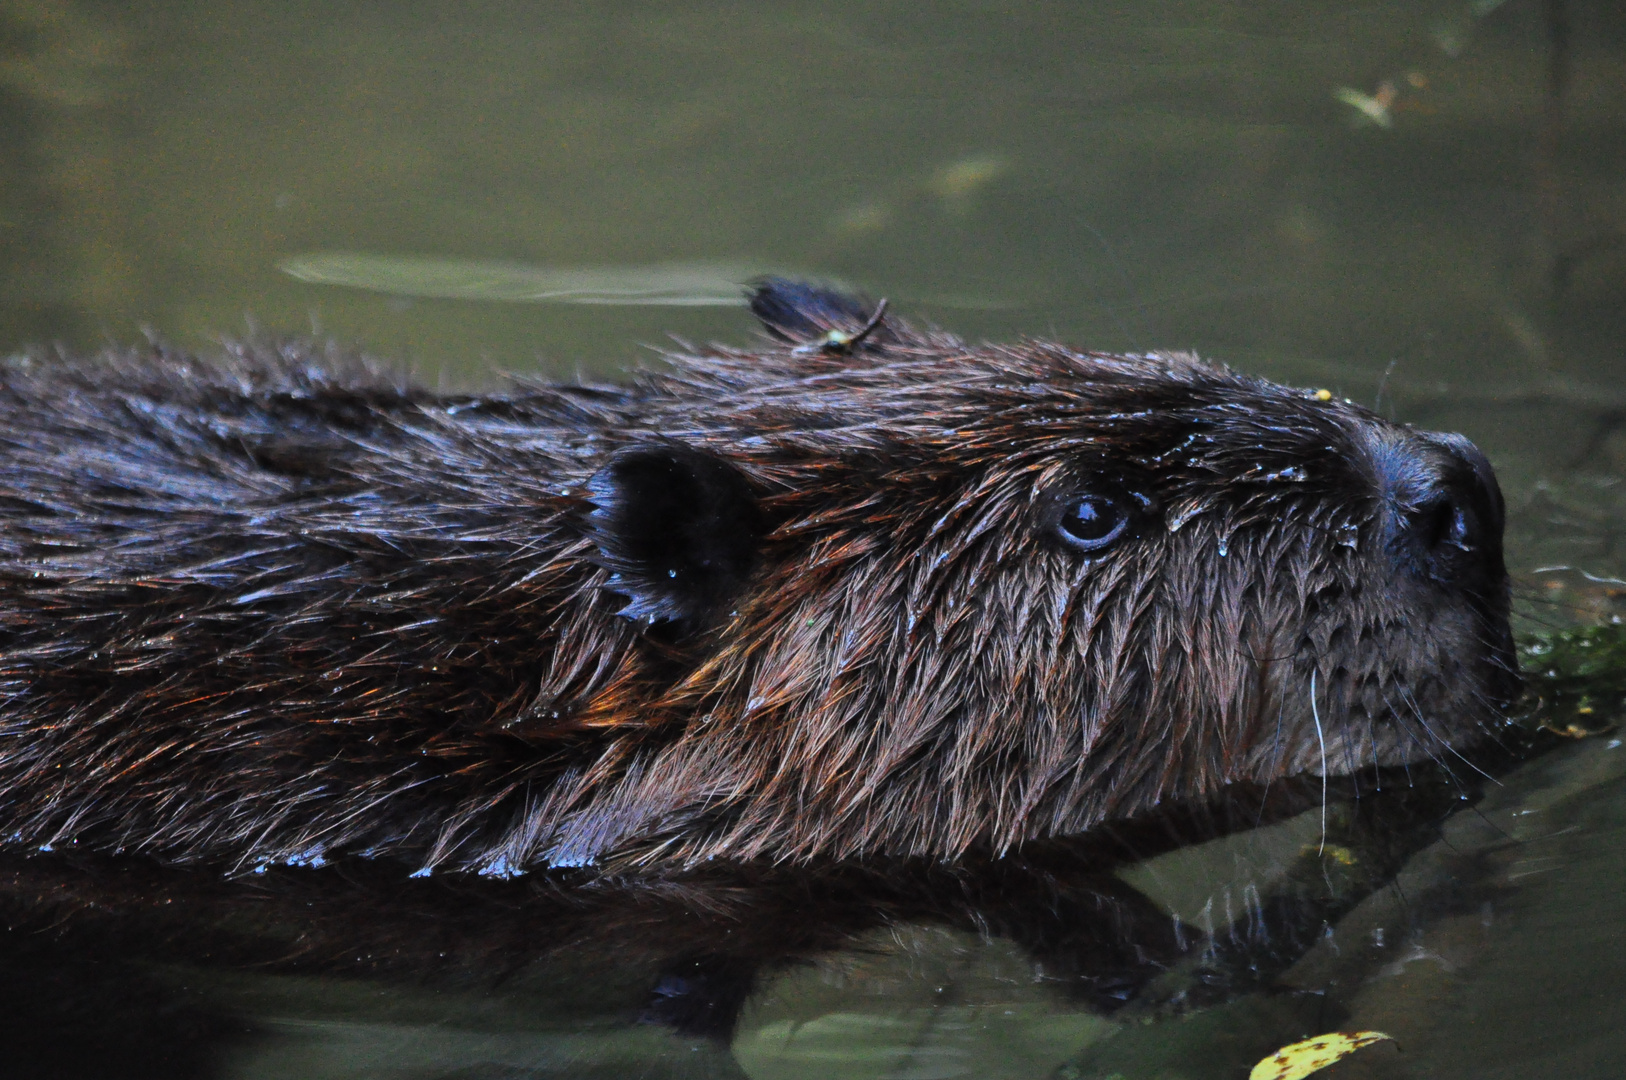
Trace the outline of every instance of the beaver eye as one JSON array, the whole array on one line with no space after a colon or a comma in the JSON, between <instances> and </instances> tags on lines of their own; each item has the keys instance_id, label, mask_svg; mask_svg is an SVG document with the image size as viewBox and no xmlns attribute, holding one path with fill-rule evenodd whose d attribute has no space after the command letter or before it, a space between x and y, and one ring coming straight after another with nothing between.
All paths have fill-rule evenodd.
<instances>
[{"instance_id":1,"label":"beaver eye","mask_svg":"<svg viewBox=\"0 0 1626 1080\"><path fill-rule=\"evenodd\" d=\"M1131 507L1120 499L1100 494L1086 494L1075 498L1064 505L1058 524L1061 538L1075 548L1086 551L1097 551L1113 543L1127 531L1131 518Z\"/></svg>"}]
</instances>

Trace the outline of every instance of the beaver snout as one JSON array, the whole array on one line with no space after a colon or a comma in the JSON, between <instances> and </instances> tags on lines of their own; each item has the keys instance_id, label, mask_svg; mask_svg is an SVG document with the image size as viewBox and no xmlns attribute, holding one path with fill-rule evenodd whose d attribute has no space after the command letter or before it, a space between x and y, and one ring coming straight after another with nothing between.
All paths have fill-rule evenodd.
<instances>
[{"instance_id":1,"label":"beaver snout","mask_svg":"<svg viewBox=\"0 0 1626 1080\"><path fill-rule=\"evenodd\" d=\"M1487 695L1504 707L1516 698L1521 687L1508 620L1509 580L1503 557L1504 501L1491 464L1476 445L1460 434L1409 430L1389 431L1374 453L1388 526L1388 548L1401 578L1438 596L1448 603L1465 603L1479 623L1478 633L1488 647Z\"/></svg>"},{"instance_id":2,"label":"beaver snout","mask_svg":"<svg viewBox=\"0 0 1626 1080\"><path fill-rule=\"evenodd\" d=\"M1381 488L1384 492L1392 524L1391 546L1401 570L1419 581L1430 581L1451 589L1478 591L1507 579L1502 557L1503 499L1490 464L1475 445L1461 435L1417 431L1406 443L1378 456Z\"/></svg>"},{"instance_id":3,"label":"beaver snout","mask_svg":"<svg viewBox=\"0 0 1626 1080\"><path fill-rule=\"evenodd\" d=\"M1416 433L1416 447L1401 460L1391 459L1387 490L1398 528L1392 544L1406 574L1454 588L1474 587L1479 578L1502 579L1502 494L1485 454L1461 435L1429 433Z\"/></svg>"}]
</instances>

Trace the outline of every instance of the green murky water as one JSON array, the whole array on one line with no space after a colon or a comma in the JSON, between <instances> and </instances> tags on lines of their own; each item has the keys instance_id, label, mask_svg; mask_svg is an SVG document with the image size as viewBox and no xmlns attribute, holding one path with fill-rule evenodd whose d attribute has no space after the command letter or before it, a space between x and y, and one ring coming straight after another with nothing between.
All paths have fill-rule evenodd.
<instances>
[{"instance_id":1,"label":"green murky water","mask_svg":"<svg viewBox=\"0 0 1626 1080\"><path fill-rule=\"evenodd\" d=\"M1189 348L1288 381L1326 387L1431 427L1468 433L1495 461L1510 499L1509 565L1520 578L1525 626L1611 626L1626 572L1626 12L1605 0L1417 3L531 5L0 2L0 351L57 340L80 348L155 333L189 346L247 332L320 333L410 362L429 379L478 383L499 369L613 376L668 338L746 340L743 309L725 305L732 280L776 269L835 278L969 337L1055 335L1092 348ZM1116 1012L1066 964L1067 923L1023 935L998 904L834 929L792 962L734 975L676 953L580 948L576 964L529 959L525 944L408 978L361 956L338 975L272 973L235 961L153 959L117 931L11 936L0 1028L6 1076L531 1077L1232 1077L1276 1045L1332 1027L1379 1027L1401 1037L1338 1067L1344 1076L1612 1076L1623 1054L1625 750L1606 732L1523 765L1442 836L1393 855L1398 881L1368 895L1338 876L1380 859L1368 838L1328 852L1318 812L1124 869L1121 875L1198 936L1293 895L1327 918L1259 977L1232 955L1225 994L1197 995L1175 973ZM1568 647L1553 700L1590 730L1618 709L1619 665L1588 666ZM292 941L298 920L203 910L173 936ZM672 1023L671 1008L708 994L738 1005L734 1024ZM141 886L141 911L160 910L167 886Z\"/></svg>"}]
</instances>

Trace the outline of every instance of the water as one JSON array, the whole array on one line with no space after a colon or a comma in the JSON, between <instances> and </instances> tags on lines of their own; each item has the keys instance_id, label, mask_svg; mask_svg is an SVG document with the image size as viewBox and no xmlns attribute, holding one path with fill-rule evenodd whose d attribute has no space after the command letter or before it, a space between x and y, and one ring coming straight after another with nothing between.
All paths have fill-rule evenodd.
<instances>
[{"instance_id":1,"label":"water","mask_svg":"<svg viewBox=\"0 0 1626 1080\"><path fill-rule=\"evenodd\" d=\"M839 279L974 339L1048 333L1099 349L1189 347L1242 368L1355 397L1403 419L1469 434L1494 460L1510 498L1509 553L1527 627L1617 617L1613 586L1532 573L1562 563L1605 577L1626 575L1626 14L1606 0L1264 4L646 5L597 9L504 3L353 5L10 0L0 5L0 351L49 340L86 348L151 332L192 347L244 332L326 334L411 363L429 380L478 384L500 370L612 376L673 335L741 342L753 332L737 307L619 304L649 266L713 268L678 285L714 298L716 278L775 268ZM1329 848L1316 810L1242 835L1118 865L1149 909L1110 883L1036 869L987 898L982 877L896 883L703 882L676 896L610 892L583 902L498 890L407 893L310 870L253 887L29 860L0 874L10 924L0 1041L12 1076L311 1077L728 1076L732 1077L1235 1076L1274 1046L1332 1027L1378 1027L1400 1037L1337 1067L1349 1076L1612 1075L1621 1047L1623 752L1606 733L1528 762L1432 833L1335 821ZM508 298L561 276L598 290L594 305L466 298L466 263L501 263ZM1208 958L1152 979L1133 957L1158 957L1174 913ZM288 260L339 254L366 289L284 272ZM1402 821L1442 821L1445 804L1409 808ZM802 908L785 898L848 890Z\"/></svg>"}]
</instances>

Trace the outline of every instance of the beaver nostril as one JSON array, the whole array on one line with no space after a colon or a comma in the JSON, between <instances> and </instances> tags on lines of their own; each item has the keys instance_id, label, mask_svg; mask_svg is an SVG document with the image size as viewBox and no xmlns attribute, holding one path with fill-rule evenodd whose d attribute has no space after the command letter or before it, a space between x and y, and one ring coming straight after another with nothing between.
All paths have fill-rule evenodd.
<instances>
[{"instance_id":1,"label":"beaver nostril","mask_svg":"<svg viewBox=\"0 0 1626 1080\"><path fill-rule=\"evenodd\" d=\"M1467 552L1476 549L1479 531L1473 509L1448 494L1442 494L1413 509L1407 516L1407 530L1423 550L1433 552L1445 547Z\"/></svg>"},{"instance_id":2,"label":"beaver nostril","mask_svg":"<svg viewBox=\"0 0 1626 1080\"><path fill-rule=\"evenodd\" d=\"M1479 449L1460 435L1416 432L1386 445L1377 457L1385 493L1394 511L1393 554L1410 575L1453 585L1473 585L1477 577L1494 577L1501 573L1502 500L1492 470Z\"/></svg>"}]
</instances>

